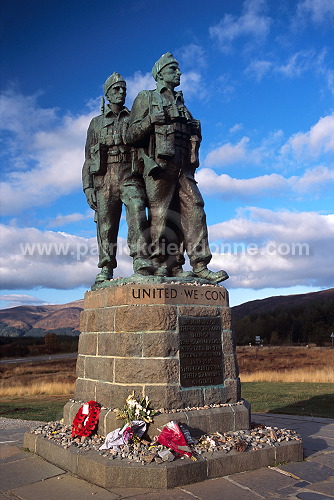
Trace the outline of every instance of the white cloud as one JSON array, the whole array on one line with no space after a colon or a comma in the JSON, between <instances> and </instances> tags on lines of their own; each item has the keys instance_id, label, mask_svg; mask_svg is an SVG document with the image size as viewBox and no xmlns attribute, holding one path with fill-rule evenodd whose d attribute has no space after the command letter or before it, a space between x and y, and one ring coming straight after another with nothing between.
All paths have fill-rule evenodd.
<instances>
[{"instance_id":1,"label":"white cloud","mask_svg":"<svg viewBox=\"0 0 334 500\"><path fill-rule=\"evenodd\" d=\"M266 77L273 77L277 78L277 75L282 76L285 78L293 79L301 77L304 73L308 72L313 75L322 80L330 92L334 95L334 72L329 61L327 63L328 55L328 49L324 47L321 51L315 51L314 49L302 50L291 54L284 59L280 60L276 59L269 60L261 59L253 59L245 70L245 74L249 77L260 83Z\"/></svg>"},{"instance_id":2,"label":"white cloud","mask_svg":"<svg viewBox=\"0 0 334 500\"><path fill-rule=\"evenodd\" d=\"M93 282L98 271L97 264L98 259L96 238L87 239L63 232L41 231L35 228L27 228L23 229L2 225L0 229L2 238L2 255L0 261L0 269L2 277L2 285L4 289L28 289L39 287L62 289L69 289L81 286L90 286ZM129 257L125 239L119 238L118 265L114 275L127 276L132 273L132 263Z\"/></svg>"},{"instance_id":3,"label":"white cloud","mask_svg":"<svg viewBox=\"0 0 334 500\"><path fill-rule=\"evenodd\" d=\"M334 113L321 118L306 132L298 132L294 134L287 140L284 137L283 132L279 130L269 133L267 137L262 139L260 144L252 146L249 137L245 136L236 143L227 142L217 147L208 153L204 159L203 164L205 167L218 168L236 164L240 166L253 165L261 165L271 163L271 170L274 168L281 168L293 164L297 167L308 167L317 168L321 167L326 170L333 167L334 155ZM206 183L213 181L213 174L210 174L207 170L199 171L200 178ZM240 127L233 127L229 132L233 132Z\"/></svg>"},{"instance_id":4,"label":"white cloud","mask_svg":"<svg viewBox=\"0 0 334 500\"><path fill-rule=\"evenodd\" d=\"M334 181L334 171L326 167L320 166L311 169L307 169L303 175L299 176L293 176L286 178L280 174L274 173L246 179L233 178L226 174L219 175L211 169L205 168L201 169L195 174L201 190L204 194L219 194L223 195L225 199L230 199L235 197L239 197L243 199L249 199L276 195L294 196L307 193L316 195L323 189L327 189L328 185Z\"/></svg>"},{"instance_id":5,"label":"white cloud","mask_svg":"<svg viewBox=\"0 0 334 500\"><path fill-rule=\"evenodd\" d=\"M311 69L315 64L315 54L313 50L304 50L292 54L289 58L284 64L276 66L274 69L275 72L280 73L286 77L293 78L299 77L303 73Z\"/></svg>"},{"instance_id":6,"label":"white cloud","mask_svg":"<svg viewBox=\"0 0 334 500\"><path fill-rule=\"evenodd\" d=\"M301 285L306 286L315 286L327 288L333 286L334 278L334 263L332 257L332 252L334 237L334 214L324 215L318 213L306 212L300 213L285 211L275 212L265 209L251 207L241 211L237 218L209 227L210 239L218 242L211 247L215 251L212 263L215 268L223 268L229 273L230 279L228 283L229 287L248 287L256 289L271 287L277 288Z\"/></svg>"},{"instance_id":7,"label":"white cloud","mask_svg":"<svg viewBox=\"0 0 334 500\"><path fill-rule=\"evenodd\" d=\"M308 193L317 192L321 188L327 188L334 180L334 169L330 169L326 167L322 166L318 166L312 169L307 169L303 175L299 177L295 177L291 178L292 180L293 189L297 192L302 193Z\"/></svg>"},{"instance_id":8,"label":"white cloud","mask_svg":"<svg viewBox=\"0 0 334 500\"><path fill-rule=\"evenodd\" d=\"M236 124L229 129L229 133L232 134L236 133L243 129L243 124L239 123Z\"/></svg>"},{"instance_id":9,"label":"white cloud","mask_svg":"<svg viewBox=\"0 0 334 500\"><path fill-rule=\"evenodd\" d=\"M273 62L266 60L252 60L244 72L252 78L255 78L257 82L259 82L271 71L273 66Z\"/></svg>"},{"instance_id":10,"label":"white cloud","mask_svg":"<svg viewBox=\"0 0 334 500\"><path fill-rule=\"evenodd\" d=\"M10 89L0 94L0 102L2 117L0 124L0 129L8 131L19 135L21 140L27 140L30 136L30 134L44 127L46 123L54 124L57 119L57 108L42 108L38 107L37 101L40 94L39 93L29 96L24 95L11 89ZM20 148L20 143L16 145Z\"/></svg>"},{"instance_id":11,"label":"white cloud","mask_svg":"<svg viewBox=\"0 0 334 500\"><path fill-rule=\"evenodd\" d=\"M280 174L270 174L248 179L241 179L233 178L226 174L217 175L213 170L206 168L201 168L196 175L196 180L198 181L201 191L205 194L212 194L219 193L223 195L225 199L240 197L246 199L265 195L266 196L275 192L276 194L286 188L286 180Z\"/></svg>"},{"instance_id":12,"label":"white cloud","mask_svg":"<svg viewBox=\"0 0 334 500\"><path fill-rule=\"evenodd\" d=\"M300 21L305 22L310 21L316 25L321 25L330 24L334 22L334 4L332 0L300 0L297 5L297 17L296 22Z\"/></svg>"},{"instance_id":13,"label":"white cloud","mask_svg":"<svg viewBox=\"0 0 334 500\"><path fill-rule=\"evenodd\" d=\"M47 302L30 295L20 294L9 294L7 295L0 295L0 303L3 302L3 308L10 308L19 306L24 305L41 305L50 304Z\"/></svg>"},{"instance_id":14,"label":"white cloud","mask_svg":"<svg viewBox=\"0 0 334 500\"><path fill-rule=\"evenodd\" d=\"M48 222L47 227L60 227L69 224L77 222L92 217L92 212L90 209L86 214L78 213L76 213L64 215L58 214L55 218Z\"/></svg>"},{"instance_id":15,"label":"white cloud","mask_svg":"<svg viewBox=\"0 0 334 500\"><path fill-rule=\"evenodd\" d=\"M238 17L227 13L218 24L209 28L210 37L217 41L221 50L225 52L230 50L234 41L241 37L246 37L248 42L250 37L254 41L259 41L265 39L269 31L271 19L263 13L266 3L264 0L246 0L243 5L243 13Z\"/></svg>"},{"instance_id":16,"label":"white cloud","mask_svg":"<svg viewBox=\"0 0 334 500\"><path fill-rule=\"evenodd\" d=\"M198 68L203 68L207 66L205 50L200 46L196 44L191 44L184 46L179 49L175 51L175 58L179 61L182 72L182 68L191 68L189 69Z\"/></svg>"},{"instance_id":17,"label":"white cloud","mask_svg":"<svg viewBox=\"0 0 334 500\"><path fill-rule=\"evenodd\" d=\"M63 195L71 192L81 186L81 171L84 158L84 148L85 138L90 119L94 116L93 112L79 116L66 115L58 119L54 109L43 109L39 107L34 96L25 96L11 92L6 92L3 97L5 104L3 116L3 126L5 133L10 134L9 147L6 151L7 155L11 157L9 162L11 170L7 172L0 187L2 196L2 210L4 215L20 213L28 207L48 204ZM27 100L28 112L24 107L25 100Z\"/></svg>"},{"instance_id":18,"label":"white cloud","mask_svg":"<svg viewBox=\"0 0 334 500\"><path fill-rule=\"evenodd\" d=\"M189 98L196 97L196 99L204 99L207 94L206 88L203 84L202 76L199 72L195 71L190 71L183 73L182 72L180 89L185 93L186 99ZM179 88L175 89L178 90Z\"/></svg>"},{"instance_id":19,"label":"white cloud","mask_svg":"<svg viewBox=\"0 0 334 500\"><path fill-rule=\"evenodd\" d=\"M212 166L219 167L232 164L245 162L258 163L260 156L258 151L254 150L250 150L248 147L249 141L249 137L243 137L238 143L234 145L230 143L226 143L220 146L209 153L206 157L204 161L204 165L208 167Z\"/></svg>"},{"instance_id":20,"label":"white cloud","mask_svg":"<svg viewBox=\"0 0 334 500\"><path fill-rule=\"evenodd\" d=\"M304 133L303 132L299 132L293 135L282 148L281 152L283 155L292 154L298 159L310 157L315 158L325 153L334 153L334 113L321 118L320 118L318 122L308 131Z\"/></svg>"},{"instance_id":21,"label":"white cloud","mask_svg":"<svg viewBox=\"0 0 334 500\"><path fill-rule=\"evenodd\" d=\"M147 89L153 89L156 87L156 83L152 76L150 72L143 74L139 71L136 71L133 76L126 77L127 89L127 103L128 107L131 107L133 101L140 91Z\"/></svg>"}]
</instances>

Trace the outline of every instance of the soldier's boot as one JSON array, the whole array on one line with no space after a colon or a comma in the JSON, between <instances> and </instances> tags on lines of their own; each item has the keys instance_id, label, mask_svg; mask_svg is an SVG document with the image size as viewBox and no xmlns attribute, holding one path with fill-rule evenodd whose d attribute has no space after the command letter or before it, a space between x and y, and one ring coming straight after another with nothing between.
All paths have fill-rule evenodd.
<instances>
[{"instance_id":1,"label":"soldier's boot","mask_svg":"<svg viewBox=\"0 0 334 500\"><path fill-rule=\"evenodd\" d=\"M145 275L143 276L153 275L155 272L155 268L152 263L153 262L149 259L141 258L138 257L133 259L133 265L134 273L136 274Z\"/></svg>"},{"instance_id":2,"label":"soldier's boot","mask_svg":"<svg viewBox=\"0 0 334 500\"><path fill-rule=\"evenodd\" d=\"M101 270L97 275L95 279L95 283L100 283L109 280L113 278L113 268L112 268L108 266L103 266L101 269Z\"/></svg>"},{"instance_id":3,"label":"soldier's boot","mask_svg":"<svg viewBox=\"0 0 334 500\"><path fill-rule=\"evenodd\" d=\"M154 266L154 275L160 277L168 277L169 275L169 270L166 262L160 261L159 258L154 258L153 257L152 262Z\"/></svg>"},{"instance_id":4,"label":"soldier's boot","mask_svg":"<svg viewBox=\"0 0 334 500\"><path fill-rule=\"evenodd\" d=\"M229 278L228 274L223 270L222 270L215 272L208 269L206 265L200 263L195 265L194 265L193 269L195 276L200 277L198 278L204 279L212 283L213 284L217 284Z\"/></svg>"},{"instance_id":5,"label":"soldier's boot","mask_svg":"<svg viewBox=\"0 0 334 500\"><path fill-rule=\"evenodd\" d=\"M181 265L176 265L178 266L173 267L171 271L171 274L173 277L184 278L194 277L194 273L191 271L184 271Z\"/></svg>"},{"instance_id":6,"label":"soldier's boot","mask_svg":"<svg viewBox=\"0 0 334 500\"><path fill-rule=\"evenodd\" d=\"M156 276L163 277L168 277L169 275L168 269L166 265L163 264L156 268L155 267L155 271L154 275Z\"/></svg>"}]
</instances>

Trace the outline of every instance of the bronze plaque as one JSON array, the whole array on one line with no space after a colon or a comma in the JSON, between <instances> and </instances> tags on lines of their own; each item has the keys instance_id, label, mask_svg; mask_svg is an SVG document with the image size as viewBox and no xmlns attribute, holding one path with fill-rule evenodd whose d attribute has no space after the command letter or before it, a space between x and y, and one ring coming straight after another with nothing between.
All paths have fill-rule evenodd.
<instances>
[{"instance_id":1,"label":"bronze plaque","mask_svg":"<svg viewBox=\"0 0 334 500\"><path fill-rule=\"evenodd\" d=\"M179 323L180 349L180 383L182 387L207 386L223 384L222 346L221 335L221 317L193 317L179 316Z\"/></svg>"}]
</instances>

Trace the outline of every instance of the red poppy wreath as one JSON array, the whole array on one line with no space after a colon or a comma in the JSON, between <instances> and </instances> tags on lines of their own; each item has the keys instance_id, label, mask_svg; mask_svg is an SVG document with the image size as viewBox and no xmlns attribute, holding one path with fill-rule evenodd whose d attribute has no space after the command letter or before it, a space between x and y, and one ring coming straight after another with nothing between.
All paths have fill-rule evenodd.
<instances>
[{"instance_id":1,"label":"red poppy wreath","mask_svg":"<svg viewBox=\"0 0 334 500\"><path fill-rule=\"evenodd\" d=\"M95 429L98 423L101 408L99 404L95 401L90 401L81 406L74 419L72 425L72 437L81 437L85 436L87 437L91 435Z\"/></svg>"}]
</instances>

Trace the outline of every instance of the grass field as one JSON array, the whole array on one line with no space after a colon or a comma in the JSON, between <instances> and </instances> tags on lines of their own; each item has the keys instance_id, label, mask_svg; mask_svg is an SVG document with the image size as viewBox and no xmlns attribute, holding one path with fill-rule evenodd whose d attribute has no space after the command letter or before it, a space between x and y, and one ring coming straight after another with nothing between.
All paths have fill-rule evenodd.
<instances>
[{"instance_id":1,"label":"grass field","mask_svg":"<svg viewBox=\"0 0 334 500\"><path fill-rule=\"evenodd\" d=\"M285 414L320 417L327 418L334 418L334 384L330 383L289 383L267 382L247 382L242 384L242 397L251 403L252 412Z\"/></svg>"},{"instance_id":2,"label":"grass field","mask_svg":"<svg viewBox=\"0 0 334 500\"><path fill-rule=\"evenodd\" d=\"M334 349L328 348L282 347L245 347L237 347L237 353L242 385L242 397L251 402L253 412L282 413L334 418ZM24 363L16 365L2 365L0 369L1 378L0 387L0 415L5 417L47 421L61 418L63 405L73 396L76 360L51 361L36 363Z\"/></svg>"}]
</instances>

